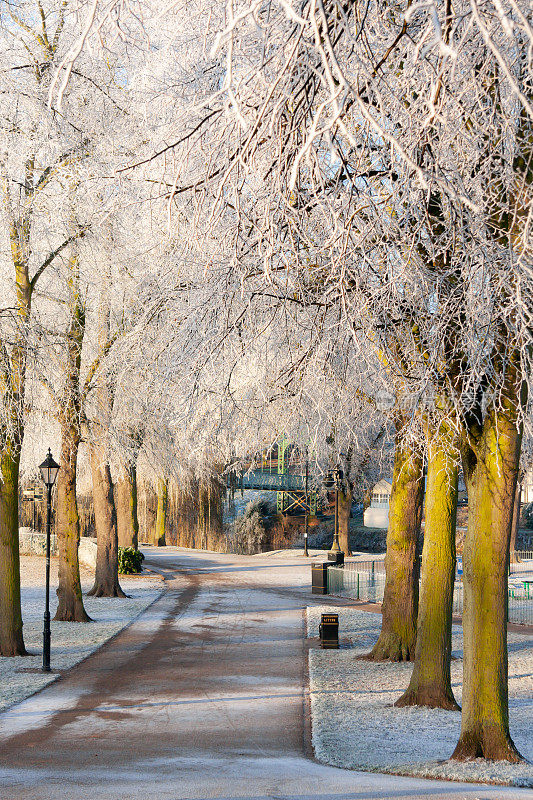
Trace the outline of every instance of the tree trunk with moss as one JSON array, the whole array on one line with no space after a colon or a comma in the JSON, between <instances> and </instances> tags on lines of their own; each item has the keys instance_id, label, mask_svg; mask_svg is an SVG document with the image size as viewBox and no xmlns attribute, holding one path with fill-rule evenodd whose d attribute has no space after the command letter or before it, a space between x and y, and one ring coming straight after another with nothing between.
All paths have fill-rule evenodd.
<instances>
[{"instance_id":1,"label":"tree trunk with moss","mask_svg":"<svg viewBox=\"0 0 533 800\"><path fill-rule=\"evenodd\" d=\"M15 454L10 454L9 449L5 449L0 456L0 470L1 474L0 485L0 656L18 656L27 654L23 641L20 587L20 567L18 525L18 486L20 458L18 449Z\"/></svg>"},{"instance_id":2,"label":"tree trunk with moss","mask_svg":"<svg viewBox=\"0 0 533 800\"><path fill-rule=\"evenodd\" d=\"M209 522L209 485L207 480L199 480L198 493L198 503L197 534L195 546L200 549L207 549L208 546L207 537Z\"/></svg>"},{"instance_id":3,"label":"tree trunk with moss","mask_svg":"<svg viewBox=\"0 0 533 800\"><path fill-rule=\"evenodd\" d=\"M158 483L157 506L155 541L156 546L165 546L166 544L165 534L166 530L167 515L168 497L168 483L166 479L160 479Z\"/></svg>"},{"instance_id":4,"label":"tree trunk with moss","mask_svg":"<svg viewBox=\"0 0 533 800\"><path fill-rule=\"evenodd\" d=\"M81 408L80 377L82 349L85 327L85 312L79 287L79 265L77 253L73 252L69 260L69 306L70 320L66 336L66 355L64 388L57 407L57 414L61 427L62 439L60 465L57 481L57 496L56 527L59 555L58 582L58 607L54 620L84 622L90 621L83 604L79 567L78 552L80 536L80 525L76 493L77 460L81 434L80 426Z\"/></svg>"},{"instance_id":5,"label":"tree trunk with moss","mask_svg":"<svg viewBox=\"0 0 533 800\"><path fill-rule=\"evenodd\" d=\"M385 562L386 579L382 611L382 626L379 639L367 658L373 660L408 661L414 658L415 653L418 600L419 564L417 554L417 546L420 532L422 504L424 487L422 458L418 451L401 442L399 430L397 436L389 511L389 521Z\"/></svg>"},{"instance_id":6,"label":"tree trunk with moss","mask_svg":"<svg viewBox=\"0 0 533 800\"><path fill-rule=\"evenodd\" d=\"M118 543L119 547L131 547L138 550L138 534L139 530L138 515L137 486L136 464L130 464L125 469L123 476L116 482L115 489L115 499L117 516L118 536Z\"/></svg>"},{"instance_id":7,"label":"tree trunk with moss","mask_svg":"<svg viewBox=\"0 0 533 800\"><path fill-rule=\"evenodd\" d=\"M26 655L22 633L22 618L20 602L20 571L18 517L18 485L21 449L23 444L27 356L32 314L32 298L41 276L68 244L82 234L78 231L46 254L41 263L35 263L36 249L32 240L33 226L33 211L36 201L49 183L48 176L68 155L54 152L52 163L29 153L24 162L23 171L15 181L9 173L5 158L0 165L0 188L2 195L4 220L9 239L13 281L7 286L7 272L4 276L4 294L11 299L8 304L13 311L13 330L0 343L2 357L0 365L3 411L6 417L0 427L1 448L0 454L0 656ZM41 15L39 32L12 16L14 36L18 36L17 28L30 32L41 42L43 33L48 46L42 49L42 62L35 65L41 77L50 68L59 46L62 21L56 31L57 35L48 37L47 20ZM30 255L33 275L30 279Z\"/></svg>"},{"instance_id":8,"label":"tree trunk with moss","mask_svg":"<svg viewBox=\"0 0 533 800\"><path fill-rule=\"evenodd\" d=\"M80 529L76 493L76 465L78 445L72 439L68 432L64 432L60 462L60 468L57 479L57 495L56 528L59 554L58 585L57 592L58 606L54 620L61 621L87 622L91 619L86 613L83 602L79 568L78 551L80 536Z\"/></svg>"},{"instance_id":9,"label":"tree trunk with moss","mask_svg":"<svg viewBox=\"0 0 533 800\"><path fill-rule=\"evenodd\" d=\"M513 515L511 528L510 547L510 561L519 560L521 559L515 557L516 543L520 521L521 507L521 500L522 490L521 479L517 481L513 509Z\"/></svg>"},{"instance_id":10,"label":"tree trunk with moss","mask_svg":"<svg viewBox=\"0 0 533 800\"><path fill-rule=\"evenodd\" d=\"M400 707L414 705L455 710L459 708L453 696L450 673L452 610L456 562L455 547L458 471L457 459L458 453L453 444L453 435L443 430L440 436L428 441L428 461L425 512L425 522L420 600L419 604L415 656L415 662L408 689L395 704Z\"/></svg>"},{"instance_id":11,"label":"tree trunk with moss","mask_svg":"<svg viewBox=\"0 0 533 800\"><path fill-rule=\"evenodd\" d=\"M469 518L463 556L464 603L463 608L464 656L461 735L452 757L461 760L480 758L516 762L521 758L510 736L508 708L507 599L507 576L508 554L521 443L521 432L517 410L520 401L513 395L512 382L501 402L501 410L489 410L481 425L471 430L464 446L463 465L469 500Z\"/></svg>"},{"instance_id":12,"label":"tree trunk with moss","mask_svg":"<svg viewBox=\"0 0 533 800\"><path fill-rule=\"evenodd\" d=\"M142 490L140 498L140 531L141 541L147 544L155 544L157 509L157 497L148 481L143 481Z\"/></svg>"},{"instance_id":13,"label":"tree trunk with moss","mask_svg":"<svg viewBox=\"0 0 533 800\"><path fill-rule=\"evenodd\" d=\"M338 528L340 549L347 557L352 555L350 547L350 530L349 528L353 491L351 486L347 486L344 491L340 489L338 495Z\"/></svg>"}]
</instances>

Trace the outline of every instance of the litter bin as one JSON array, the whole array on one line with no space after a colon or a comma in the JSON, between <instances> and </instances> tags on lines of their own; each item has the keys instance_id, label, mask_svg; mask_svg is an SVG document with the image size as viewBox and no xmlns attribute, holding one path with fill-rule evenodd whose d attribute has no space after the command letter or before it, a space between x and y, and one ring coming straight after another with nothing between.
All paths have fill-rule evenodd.
<instances>
[{"instance_id":1,"label":"litter bin","mask_svg":"<svg viewBox=\"0 0 533 800\"><path fill-rule=\"evenodd\" d=\"M312 563L312 594L328 594L327 583L327 576L328 562L321 563Z\"/></svg>"},{"instance_id":2,"label":"litter bin","mask_svg":"<svg viewBox=\"0 0 533 800\"><path fill-rule=\"evenodd\" d=\"M344 565L344 552L340 551L328 551L328 561L335 565Z\"/></svg>"},{"instance_id":3,"label":"litter bin","mask_svg":"<svg viewBox=\"0 0 533 800\"><path fill-rule=\"evenodd\" d=\"M327 613L321 615L321 622L319 626L319 632L321 643L321 647L325 649L335 649L339 648L338 629L339 625L338 620L338 614Z\"/></svg>"}]
</instances>

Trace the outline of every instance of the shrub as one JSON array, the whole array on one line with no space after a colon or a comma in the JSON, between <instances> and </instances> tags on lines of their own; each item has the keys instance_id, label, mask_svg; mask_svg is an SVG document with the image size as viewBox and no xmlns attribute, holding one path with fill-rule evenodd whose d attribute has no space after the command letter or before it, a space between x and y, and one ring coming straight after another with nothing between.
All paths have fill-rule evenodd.
<instances>
[{"instance_id":1,"label":"shrub","mask_svg":"<svg viewBox=\"0 0 533 800\"><path fill-rule=\"evenodd\" d=\"M141 572L142 568L142 562L144 559L144 555L138 550L136 550L132 547L118 547L118 570L120 574L137 574Z\"/></svg>"},{"instance_id":2,"label":"shrub","mask_svg":"<svg viewBox=\"0 0 533 800\"><path fill-rule=\"evenodd\" d=\"M231 526L231 552L250 555L261 552L266 544L268 530L275 519L275 509L266 501L261 499L248 504L243 515L237 518Z\"/></svg>"}]
</instances>

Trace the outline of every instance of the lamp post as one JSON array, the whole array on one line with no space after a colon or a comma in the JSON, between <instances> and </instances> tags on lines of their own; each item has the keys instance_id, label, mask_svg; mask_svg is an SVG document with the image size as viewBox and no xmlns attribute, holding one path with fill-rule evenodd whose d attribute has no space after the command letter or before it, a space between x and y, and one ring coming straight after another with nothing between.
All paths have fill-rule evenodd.
<instances>
[{"instance_id":1,"label":"lamp post","mask_svg":"<svg viewBox=\"0 0 533 800\"><path fill-rule=\"evenodd\" d=\"M51 638L50 627L49 595L50 583L50 549L51 527L51 503L52 489L56 479L59 469L59 465L55 462L49 449L46 459L39 467L43 481L47 489L46 543L46 589L44 618L43 641L43 665L42 670L45 672L50 672L50 642Z\"/></svg>"},{"instance_id":2,"label":"lamp post","mask_svg":"<svg viewBox=\"0 0 533 800\"><path fill-rule=\"evenodd\" d=\"M305 520L304 543L304 556L307 557L309 556L308 549L308 541L309 519L309 504L308 481L308 459L306 456L305 475Z\"/></svg>"},{"instance_id":3,"label":"lamp post","mask_svg":"<svg viewBox=\"0 0 533 800\"><path fill-rule=\"evenodd\" d=\"M331 552L336 553L341 551L339 540L339 531L338 508L339 483L339 479L341 476L341 472L337 466L335 472L335 513L334 536Z\"/></svg>"}]
</instances>

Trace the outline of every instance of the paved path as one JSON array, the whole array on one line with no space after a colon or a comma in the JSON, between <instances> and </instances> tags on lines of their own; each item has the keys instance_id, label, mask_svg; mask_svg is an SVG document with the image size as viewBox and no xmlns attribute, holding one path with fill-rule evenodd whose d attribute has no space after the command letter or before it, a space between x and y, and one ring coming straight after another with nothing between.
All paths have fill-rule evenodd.
<instances>
[{"instance_id":1,"label":"paved path","mask_svg":"<svg viewBox=\"0 0 533 800\"><path fill-rule=\"evenodd\" d=\"M350 772L318 765L310 758L304 689L303 609L308 603L309 566L297 558L290 562L266 557L250 558L195 553L170 548L149 555L148 563L166 574L168 591L128 629L44 691L0 716L0 800L145 800L174 800L248 798L252 800L359 800L405 798L504 800L532 798L532 791L445 783Z\"/></svg>"}]
</instances>

